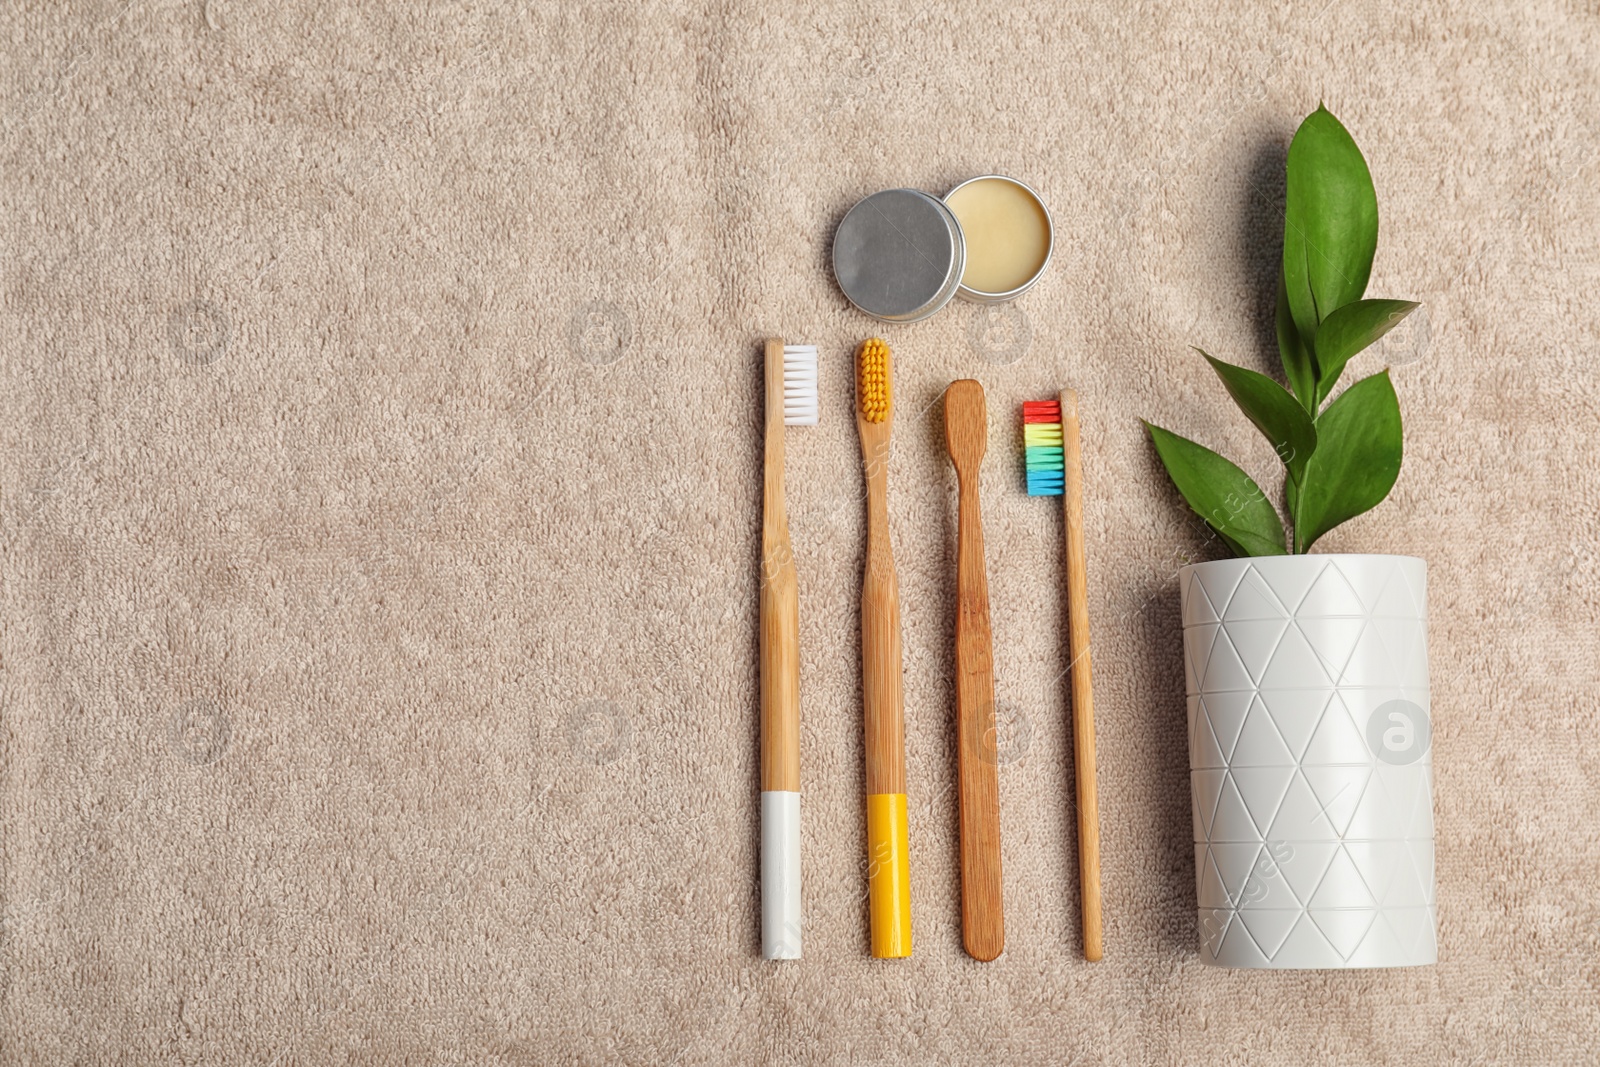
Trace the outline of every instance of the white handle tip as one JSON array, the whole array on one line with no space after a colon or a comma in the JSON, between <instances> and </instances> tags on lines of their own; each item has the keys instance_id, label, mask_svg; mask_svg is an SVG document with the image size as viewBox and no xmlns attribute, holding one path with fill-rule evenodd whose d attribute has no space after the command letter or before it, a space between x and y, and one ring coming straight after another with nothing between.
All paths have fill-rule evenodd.
<instances>
[{"instance_id":1,"label":"white handle tip","mask_svg":"<svg viewBox=\"0 0 1600 1067\"><path fill-rule=\"evenodd\" d=\"M761 796L761 935L763 959L801 959L800 793L785 791L762 791Z\"/></svg>"}]
</instances>

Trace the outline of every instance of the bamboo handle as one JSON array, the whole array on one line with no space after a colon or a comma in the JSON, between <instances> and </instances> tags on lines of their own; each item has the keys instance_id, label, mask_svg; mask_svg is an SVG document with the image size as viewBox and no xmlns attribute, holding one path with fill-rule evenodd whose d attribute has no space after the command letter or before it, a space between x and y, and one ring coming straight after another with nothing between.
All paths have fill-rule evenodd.
<instances>
[{"instance_id":1,"label":"bamboo handle","mask_svg":"<svg viewBox=\"0 0 1600 1067\"><path fill-rule=\"evenodd\" d=\"M1004 949L1004 932L992 646L987 584L976 467L969 472L960 472L957 579L958 611L956 626L958 758L963 934L966 951L980 961L994 960Z\"/></svg>"},{"instance_id":2,"label":"bamboo handle","mask_svg":"<svg viewBox=\"0 0 1600 1067\"><path fill-rule=\"evenodd\" d=\"M901 631L898 585L888 527L886 487L887 429L878 434L868 431L862 439L881 443L867 463L868 501L867 556L861 606L863 691L869 859L869 908L872 955L876 958L904 958L912 954L908 833L905 772Z\"/></svg>"},{"instance_id":3,"label":"bamboo handle","mask_svg":"<svg viewBox=\"0 0 1600 1067\"><path fill-rule=\"evenodd\" d=\"M1092 962L1102 959L1103 933L1092 675L1087 598L1087 571L1084 538L1083 491L1079 422L1076 392L1066 389L1060 394L1063 434L1065 542L1071 687L1073 710L1084 958Z\"/></svg>"},{"instance_id":4,"label":"bamboo handle","mask_svg":"<svg viewBox=\"0 0 1600 1067\"><path fill-rule=\"evenodd\" d=\"M797 578L789 542L786 536L764 557L760 599L761 733L761 789L799 791L799 679Z\"/></svg>"},{"instance_id":5,"label":"bamboo handle","mask_svg":"<svg viewBox=\"0 0 1600 1067\"><path fill-rule=\"evenodd\" d=\"M763 550L760 581L761 789L799 791L799 675L797 574L787 525L784 491L783 351L782 340L771 340L766 348L766 390L767 394L763 513Z\"/></svg>"},{"instance_id":6,"label":"bamboo handle","mask_svg":"<svg viewBox=\"0 0 1600 1067\"><path fill-rule=\"evenodd\" d=\"M760 624L760 733L762 953L769 960L801 957L798 587L796 570L788 532L784 496L784 397L782 340L767 341L765 376L766 396L763 528L759 602Z\"/></svg>"},{"instance_id":7,"label":"bamboo handle","mask_svg":"<svg viewBox=\"0 0 1600 1067\"><path fill-rule=\"evenodd\" d=\"M863 683L866 757L866 787L869 794L905 793L905 782L901 628L898 583L885 519L875 513L885 505L872 499L879 494L869 492L868 552L861 607Z\"/></svg>"}]
</instances>

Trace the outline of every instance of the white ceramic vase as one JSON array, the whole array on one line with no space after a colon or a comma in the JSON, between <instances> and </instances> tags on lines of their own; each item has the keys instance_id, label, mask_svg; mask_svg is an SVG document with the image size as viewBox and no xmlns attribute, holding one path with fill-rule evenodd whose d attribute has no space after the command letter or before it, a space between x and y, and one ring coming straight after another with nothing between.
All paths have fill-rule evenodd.
<instances>
[{"instance_id":1,"label":"white ceramic vase","mask_svg":"<svg viewBox=\"0 0 1600 1067\"><path fill-rule=\"evenodd\" d=\"M1214 561L1187 566L1180 573L1184 633L1201 957L1209 965L1255 968L1350 968L1422 965L1436 962L1434 866L1425 565L1421 559L1380 555L1296 555Z\"/></svg>"}]
</instances>

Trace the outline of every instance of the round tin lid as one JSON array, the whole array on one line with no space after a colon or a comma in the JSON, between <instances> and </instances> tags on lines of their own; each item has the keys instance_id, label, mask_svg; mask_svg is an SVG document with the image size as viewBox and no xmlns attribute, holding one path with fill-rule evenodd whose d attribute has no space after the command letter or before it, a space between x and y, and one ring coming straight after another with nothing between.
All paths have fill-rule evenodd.
<instances>
[{"instance_id":1,"label":"round tin lid","mask_svg":"<svg viewBox=\"0 0 1600 1067\"><path fill-rule=\"evenodd\" d=\"M905 323L927 318L948 303L959 287L965 263L965 244L960 225L952 211L940 200L913 189L892 189L876 193L858 202L847 214L836 231L833 247L834 272L838 283L850 302L863 312L882 321Z\"/></svg>"}]
</instances>

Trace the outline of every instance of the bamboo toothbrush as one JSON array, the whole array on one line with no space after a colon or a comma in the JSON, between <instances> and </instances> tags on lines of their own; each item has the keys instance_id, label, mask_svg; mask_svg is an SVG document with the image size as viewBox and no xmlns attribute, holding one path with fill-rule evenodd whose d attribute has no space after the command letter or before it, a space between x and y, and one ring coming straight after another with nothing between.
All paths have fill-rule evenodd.
<instances>
[{"instance_id":1,"label":"bamboo toothbrush","mask_svg":"<svg viewBox=\"0 0 1600 1067\"><path fill-rule=\"evenodd\" d=\"M1088 623L1086 556L1084 538L1081 453L1077 399L1075 391L1062 390L1057 401L1026 402L1023 409L1026 480L1029 495L1063 495L1064 503L1065 548L1069 651L1074 731L1084 958L1096 962L1103 957L1103 938L1092 677Z\"/></svg>"},{"instance_id":2,"label":"bamboo toothbrush","mask_svg":"<svg viewBox=\"0 0 1600 1067\"><path fill-rule=\"evenodd\" d=\"M1004 934L992 645L979 497L979 472L987 441L985 397L981 385L972 379L953 382L945 392L945 425L947 446L959 480L956 649L957 738L963 933L965 951L978 960L996 959L1004 949Z\"/></svg>"},{"instance_id":3,"label":"bamboo toothbrush","mask_svg":"<svg viewBox=\"0 0 1600 1067\"><path fill-rule=\"evenodd\" d=\"M765 347L765 447L762 550L760 582L761 798L761 951L765 959L799 959L801 954L798 593L795 565L788 532L784 494L784 426L818 424L817 357L815 346L785 346L781 340L771 338Z\"/></svg>"},{"instance_id":4,"label":"bamboo toothbrush","mask_svg":"<svg viewBox=\"0 0 1600 1067\"><path fill-rule=\"evenodd\" d=\"M901 630L897 579L888 524L887 473L893 415L892 354L886 342L875 338L861 344L858 354L858 395L857 418L867 489L867 548L861 608L862 669L869 862L869 907L872 957L881 958L909 957L912 949L902 678Z\"/></svg>"}]
</instances>

